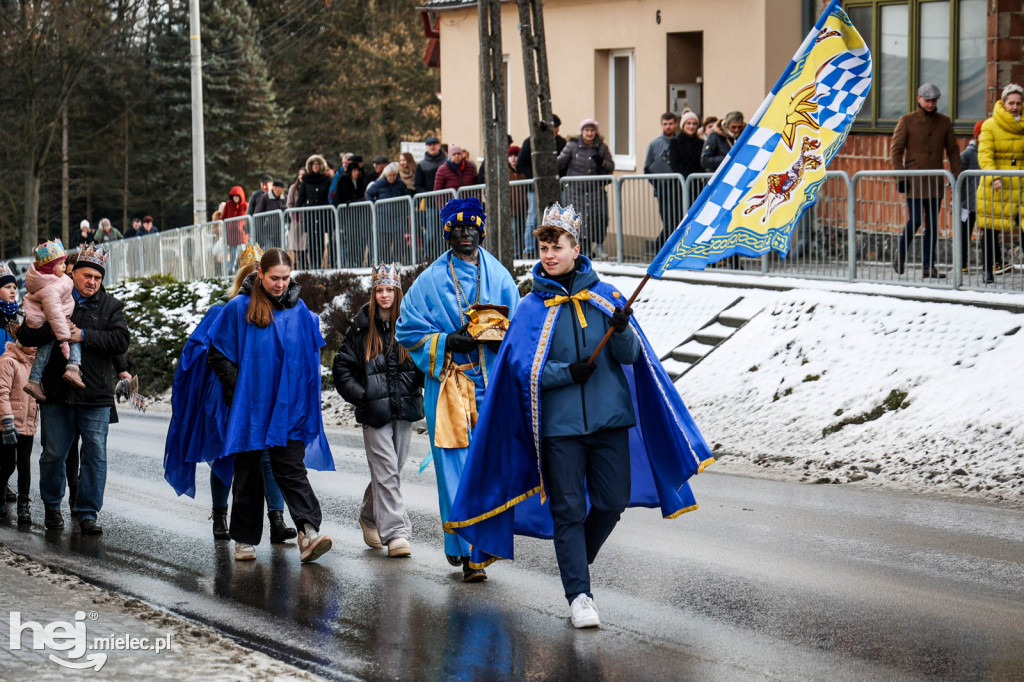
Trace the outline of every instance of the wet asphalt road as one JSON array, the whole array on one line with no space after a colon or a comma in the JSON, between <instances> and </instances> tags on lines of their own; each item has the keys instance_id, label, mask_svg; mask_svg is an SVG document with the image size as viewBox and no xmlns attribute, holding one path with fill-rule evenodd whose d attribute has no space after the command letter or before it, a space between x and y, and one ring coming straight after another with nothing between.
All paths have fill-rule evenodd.
<instances>
[{"instance_id":1,"label":"wet asphalt road","mask_svg":"<svg viewBox=\"0 0 1024 682\"><path fill-rule=\"evenodd\" d=\"M516 561L492 565L487 583L466 585L443 558L433 470L416 474L426 443L418 438L402 482L414 527L411 559L392 559L363 545L356 518L368 475L359 434L332 433L338 472L311 474L335 548L314 565L300 566L296 544L258 546L256 563L235 564L231 543L211 539L207 469L200 468L197 500L176 497L161 475L166 416L126 414L110 432L108 481L101 539L43 531L41 502L34 500L32 532L18 532L9 521L0 525L0 542L95 582L209 624L254 647L328 677L342 679L585 679L589 680L902 679L1024 679L1024 511L835 486L781 483L705 472L693 484L701 509L670 522L652 509L629 509L591 571L603 627L581 632L570 627L551 542L518 537Z\"/></svg>"}]
</instances>

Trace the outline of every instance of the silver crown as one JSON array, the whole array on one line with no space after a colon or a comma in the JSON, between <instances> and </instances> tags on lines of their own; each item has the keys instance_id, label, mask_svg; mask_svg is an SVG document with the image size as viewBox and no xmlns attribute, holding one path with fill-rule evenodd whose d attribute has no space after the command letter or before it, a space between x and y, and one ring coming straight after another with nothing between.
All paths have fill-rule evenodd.
<instances>
[{"instance_id":1,"label":"silver crown","mask_svg":"<svg viewBox=\"0 0 1024 682\"><path fill-rule=\"evenodd\" d=\"M572 237L578 241L580 237L580 230L582 219L577 213L571 204L563 207L556 202L544 211L542 226L551 226L562 229L572 235Z\"/></svg>"},{"instance_id":2,"label":"silver crown","mask_svg":"<svg viewBox=\"0 0 1024 682\"><path fill-rule=\"evenodd\" d=\"M374 269L372 279L372 287L381 286L392 286L401 289L401 278L399 269L397 264L391 264L381 263Z\"/></svg>"},{"instance_id":3,"label":"silver crown","mask_svg":"<svg viewBox=\"0 0 1024 682\"><path fill-rule=\"evenodd\" d=\"M105 271L109 255L108 251L101 246L97 246L94 244L89 244L79 252L79 256L75 265L80 265L84 263L88 263L96 265Z\"/></svg>"}]
</instances>

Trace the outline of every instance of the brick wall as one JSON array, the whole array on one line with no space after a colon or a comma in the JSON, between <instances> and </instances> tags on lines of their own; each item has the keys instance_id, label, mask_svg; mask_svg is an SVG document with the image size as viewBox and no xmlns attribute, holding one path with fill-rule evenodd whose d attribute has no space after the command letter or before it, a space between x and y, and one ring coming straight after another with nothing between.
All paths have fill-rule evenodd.
<instances>
[{"instance_id":1,"label":"brick wall","mask_svg":"<svg viewBox=\"0 0 1024 682\"><path fill-rule=\"evenodd\" d=\"M986 103L990 108L999 98L1002 87L1009 83L1024 84L1024 3L1020 0L989 0L987 33L986 74Z\"/></svg>"}]
</instances>

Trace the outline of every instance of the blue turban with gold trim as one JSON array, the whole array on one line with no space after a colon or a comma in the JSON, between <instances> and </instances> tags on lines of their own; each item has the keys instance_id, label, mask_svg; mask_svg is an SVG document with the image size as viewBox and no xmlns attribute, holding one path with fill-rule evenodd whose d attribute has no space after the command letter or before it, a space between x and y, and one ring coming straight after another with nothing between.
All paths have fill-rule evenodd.
<instances>
[{"instance_id":1,"label":"blue turban with gold trim","mask_svg":"<svg viewBox=\"0 0 1024 682\"><path fill-rule=\"evenodd\" d=\"M486 219L483 207L479 199L472 197L467 198L453 198L441 209L440 214L444 230L444 235L446 240L450 238L450 231L452 226L459 223L476 225L480 233L481 242L485 236L484 226Z\"/></svg>"}]
</instances>

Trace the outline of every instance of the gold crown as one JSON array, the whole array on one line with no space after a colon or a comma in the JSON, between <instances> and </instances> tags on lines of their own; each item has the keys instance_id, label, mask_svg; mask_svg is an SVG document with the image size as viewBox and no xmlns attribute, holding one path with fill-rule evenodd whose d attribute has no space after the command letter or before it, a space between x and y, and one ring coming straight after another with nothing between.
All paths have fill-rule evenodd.
<instances>
[{"instance_id":1,"label":"gold crown","mask_svg":"<svg viewBox=\"0 0 1024 682\"><path fill-rule=\"evenodd\" d=\"M59 238L54 240L44 242L35 249L35 254L40 265L45 265L58 259L66 257L66 252L61 240Z\"/></svg>"},{"instance_id":2,"label":"gold crown","mask_svg":"<svg viewBox=\"0 0 1024 682\"><path fill-rule=\"evenodd\" d=\"M253 263L258 264L264 253L258 243L247 244L241 252L238 258L237 269L239 270Z\"/></svg>"}]
</instances>

